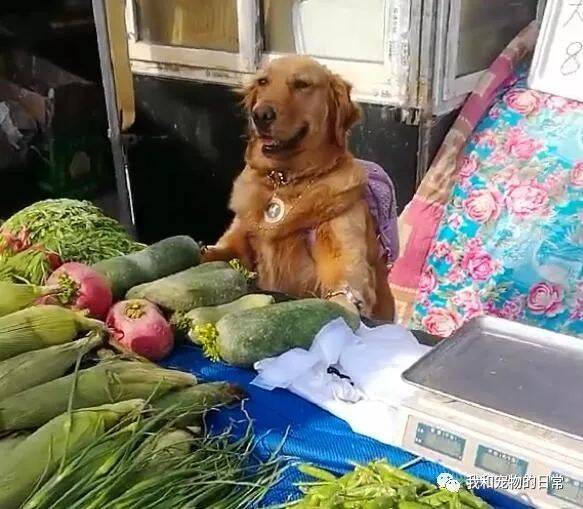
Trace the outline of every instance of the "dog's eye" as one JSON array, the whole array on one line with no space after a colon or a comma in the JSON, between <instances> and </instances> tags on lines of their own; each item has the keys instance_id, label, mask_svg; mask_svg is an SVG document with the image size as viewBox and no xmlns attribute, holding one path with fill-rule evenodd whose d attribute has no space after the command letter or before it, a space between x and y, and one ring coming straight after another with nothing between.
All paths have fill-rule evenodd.
<instances>
[{"instance_id":1,"label":"dog's eye","mask_svg":"<svg viewBox=\"0 0 583 509\"><path fill-rule=\"evenodd\" d=\"M268 83L268 79L264 77L263 78L259 78L257 81L257 84L260 86L266 86Z\"/></svg>"},{"instance_id":2,"label":"dog's eye","mask_svg":"<svg viewBox=\"0 0 583 509\"><path fill-rule=\"evenodd\" d=\"M295 80L294 83L294 88L299 90L309 88L311 85L312 84L308 82L300 79L301 80Z\"/></svg>"}]
</instances>

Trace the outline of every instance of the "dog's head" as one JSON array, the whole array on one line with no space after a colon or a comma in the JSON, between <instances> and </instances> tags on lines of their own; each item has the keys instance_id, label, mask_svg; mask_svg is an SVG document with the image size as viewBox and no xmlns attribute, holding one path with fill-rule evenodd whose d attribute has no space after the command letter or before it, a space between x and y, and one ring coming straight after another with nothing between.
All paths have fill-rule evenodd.
<instances>
[{"instance_id":1,"label":"dog's head","mask_svg":"<svg viewBox=\"0 0 583 509\"><path fill-rule=\"evenodd\" d=\"M292 56L278 59L259 72L245 90L243 103L249 115L251 130L251 151L255 159L259 158L281 162L290 160L305 152L319 150L332 146L344 151L346 147L347 131L360 119L360 109L350 100L351 85L309 57Z\"/></svg>"}]
</instances>

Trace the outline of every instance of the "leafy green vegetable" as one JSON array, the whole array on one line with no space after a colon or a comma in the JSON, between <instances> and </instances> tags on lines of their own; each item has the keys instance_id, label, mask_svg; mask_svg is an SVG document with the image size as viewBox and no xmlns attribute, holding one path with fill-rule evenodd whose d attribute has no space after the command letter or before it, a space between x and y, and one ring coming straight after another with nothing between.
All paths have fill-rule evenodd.
<instances>
[{"instance_id":1,"label":"leafy green vegetable","mask_svg":"<svg viewBox=\"0 0 583 509\"><path fill-rule=\"evenodd\" d=\"M120 224L115 220L104 215L100 209L89 202L66 199L40 201L20 211L7 220L0 228L0 280L23 280L33 284L41 284L59 261L65 262L74 261L90 265L106 259L141 250L144 246L133 241Z\"/></svg>"},{"instance_id":2,"label":"leafy green vegetable","mask_svg":"<svg viewBox=\"0 0 583 509\"><path fill-rule=\"evenodd\" d=\"M491 509L489 505L468 491L463 489L458 493L451 493L388 464L385 460L373 462L365 466L356 466L354 470L339 478L326 471L310 465L300 465L299 470L304 474L316 479L316 482L302 483L300 488L304 494L303 499L284 504L281 508L307 509L321 507L341 509Z\"/></svg>"}]
</instances>

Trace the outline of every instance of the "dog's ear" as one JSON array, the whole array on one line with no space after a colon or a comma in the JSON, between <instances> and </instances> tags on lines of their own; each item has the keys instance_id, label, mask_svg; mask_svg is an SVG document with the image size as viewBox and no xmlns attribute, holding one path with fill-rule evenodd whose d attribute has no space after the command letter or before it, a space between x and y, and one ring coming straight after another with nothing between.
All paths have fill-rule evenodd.
<instances>
[{"instance_id":1,"label":"dog's ear","mask_svg":"<svg viewBox=\"0 0 583 509\"><path fill-rule=\"evenodd\" d=\"M242 97L241 104L244 109L246 113L250 114L256 102L257 96L257 85L254 79L238 90L237 89L238 94Z\"/></svg>"},{"instance_id":2,"label":"dog's ear","mask_svg":"<svg viewBox=\"0 0 583 509\"><path fill-rule=\"evenodd\" d=\"M339 76L334 74L330 77L329 104L329 109L334 137L337 144L341 147L346 147L346 142L347 134L351 127L359 121L362 113L360 108L352 101L351 96L352 85Z\"/></svg>"}]
</instances>

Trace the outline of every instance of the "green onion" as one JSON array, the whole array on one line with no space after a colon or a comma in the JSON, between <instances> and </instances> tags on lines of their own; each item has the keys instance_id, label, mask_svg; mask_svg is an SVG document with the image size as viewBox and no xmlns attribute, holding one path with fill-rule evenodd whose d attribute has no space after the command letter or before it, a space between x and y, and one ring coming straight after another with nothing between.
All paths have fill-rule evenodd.
<instances>
[{"instance_id":1,"label":"green onion","mask_svg":"<svg viewBox=\"0 0 583 509\"><path fill-rule=\"evenodd\" d=\"M254 456L254 440L250 430L243 438L234 441L228 430L217 436L195 436L174 428L176 422L183 420L185 416L176 409L170 408L163 411L150 410L125 421L66 462L58 473L33 492L21 509L148 509L153 508L181 509L187 507L212 507L216 509L234 509L250 507L262 499L271 486L279 481L282 470L281 462L274 457L260 463Z\"/></svg>"}]
</instances>

